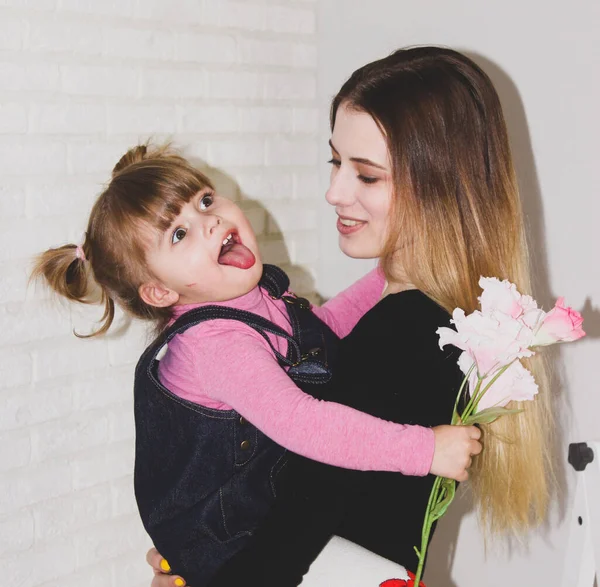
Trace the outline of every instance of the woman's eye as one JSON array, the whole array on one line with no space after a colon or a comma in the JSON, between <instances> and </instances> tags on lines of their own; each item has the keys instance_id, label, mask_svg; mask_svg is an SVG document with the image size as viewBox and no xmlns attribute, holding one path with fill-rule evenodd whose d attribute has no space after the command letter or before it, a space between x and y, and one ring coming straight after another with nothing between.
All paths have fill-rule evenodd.
<instances>
[{"instance_id":1,"label":"woman's eye","mask_svg":"<svg viewBox=\"0 0 600 587\"><path fill-rule=\"evenodd\" d=\"M376 183L379 179L380 178L366 176L362 175L358 175L358 179L362 182L366 184L372 184Z\"/></svg>"},{"instance_id":2,"label":"woman's eye","mask_svg":"<svg viewBox=\"0 0 600 587\"><path fill-rule=\"evenodd\" d=\"M200 210L204 211L205 210L213 204L214 200L214 198L212 194L206 194L201 198L199 206Z\"/></svg>"},{"instance_id":3,"label":"woman's eye","mask_svg":"<svg viewBox=\"0 0 600 587\"><path fill-rule=\"evenodd\" d=\"M340 167L341 165L341 161L337 159L333 158L329 160L328 163L336 167Z\"/></svg>"},{"instance_id":4,"label":"woman's eye","mask_svg":"<svg viewBox=\"0 0 600 587\"><path fill-rule=\"evenodd\" d=\"M172 238L172 244L176 244L185 238L187 231L186 229L180 227L176 229L173 233Z\"/></svg>"}]
</instances>

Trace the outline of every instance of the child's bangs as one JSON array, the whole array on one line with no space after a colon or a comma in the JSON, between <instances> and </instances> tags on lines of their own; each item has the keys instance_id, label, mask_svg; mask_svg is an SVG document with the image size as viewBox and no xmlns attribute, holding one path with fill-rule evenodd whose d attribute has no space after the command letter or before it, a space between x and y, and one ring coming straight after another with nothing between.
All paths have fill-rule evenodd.
<instances>
[{"instance_id":1,"label":"child's bangs","mask_svg":"<svg viewBox=\"0 0 600 587\"><path fill-rule=\"evenodd\" d=\"M198 171L185 165L181 166L176 165L174 170L160 169L158 175L151 184L151 188L146 190L140 202L139 219L146 224L161 233L165 232L180 213L184 205L189 202L197 194L207 188L212 188L211 181Z\"/></svg>"}]
</instances>

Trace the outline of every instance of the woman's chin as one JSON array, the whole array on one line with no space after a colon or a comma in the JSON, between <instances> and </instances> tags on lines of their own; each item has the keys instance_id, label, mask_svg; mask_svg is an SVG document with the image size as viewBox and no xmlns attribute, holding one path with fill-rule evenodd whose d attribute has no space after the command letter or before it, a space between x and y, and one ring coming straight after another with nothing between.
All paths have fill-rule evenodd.
<instances>
[{"instance_id":1,"label":"woman's chin","mask_svg":"<svg viewBox=\"0 0 600 587\"><path fill-rule=\"evenodd\" d=\"M354 259L374 259L379 257L379 248L372 247L368 245L362 244L359 242L352 242L346 237L340 235L339 242L339 247L342 253L347 256Z\"/></svg>"}]
</instances>

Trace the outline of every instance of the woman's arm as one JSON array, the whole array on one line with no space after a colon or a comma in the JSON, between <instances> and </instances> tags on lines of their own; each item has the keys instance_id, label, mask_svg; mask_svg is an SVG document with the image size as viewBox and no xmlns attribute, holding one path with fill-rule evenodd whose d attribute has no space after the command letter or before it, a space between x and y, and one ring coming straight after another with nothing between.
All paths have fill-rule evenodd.
<instances>
[{"instance_id":1,"label":"woman's arm","mask_svg":"<svg viewBox=\"0 0 600 587\"><path fill-rule=\"evenodd\" d=\"M314 313L322 320L341 338L346 337L364 314L368 311L380 300L384 289L385 279L380 268L376 268L347 288L329 300L322 307L312 306Z\"/></svg>"}]
</instances>

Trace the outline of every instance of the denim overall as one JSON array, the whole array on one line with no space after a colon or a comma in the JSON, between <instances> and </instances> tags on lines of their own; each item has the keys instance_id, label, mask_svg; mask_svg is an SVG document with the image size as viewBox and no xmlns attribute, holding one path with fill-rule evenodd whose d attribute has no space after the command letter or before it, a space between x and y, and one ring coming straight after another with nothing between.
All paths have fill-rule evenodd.
<instances>
[{"instance_id":1,"label":"denim overall","mask_svg":"<svg viewBox=\"0 0 600 587\"><path fill-rule=\"evenodd\" d=\"M330 380L339 340L330 328L314 315L307 300L285 294L289 286L288 276L278 267L265 265L260 284L273 298L285 300L293 332L291 336L275 324L251 312L220 306L204 306L183 314L148 347L138 362L135 373L134 400L136 435L136 449L134 483L136 499L143 524L158 550L169 562L174 572L182 574L193 587L204 587L223 563L244 547L272 504L276 491L276 476L286 462L286 450L266 436L236 411L211 409L188 401L173 394L159 382L157 356L166 343L179 333L206 320L229 319L241 321L261 334L270 345L280 365L288 368L288 374L303 391L319 398L322 384ZM289 341L286 356L277 352L269 341L267 331Z\"/></svg>"}]
</instances>

